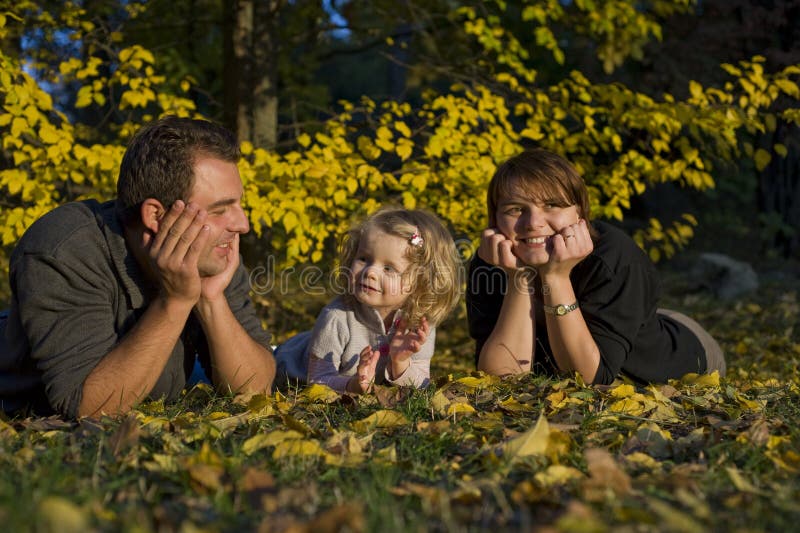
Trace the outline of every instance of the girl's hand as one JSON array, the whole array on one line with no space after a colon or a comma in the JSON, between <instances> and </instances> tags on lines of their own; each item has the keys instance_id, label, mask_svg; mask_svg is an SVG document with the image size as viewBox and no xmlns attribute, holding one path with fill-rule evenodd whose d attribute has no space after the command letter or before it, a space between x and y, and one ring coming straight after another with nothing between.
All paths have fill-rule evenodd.
<instances>
[{"instance_id":1,"label":"girl's hand","mask_svg":"<svg viewBox=\"0 0 800 533\"><path fill-rule=\"evenodd\" d=\"M413 329L408 329L408 323L406 317L401 317L396 324L396 328L389 345L390 369L392 379L396 379L403 374L410 364L410 359L414 353L419 352L426 341L430 331L430 326L426 317L423 317L418 327Z\"/></svg>"},{"instance_id":2,"label":"girl's hand","mask_svg":"<svg viewBox=\"0 0 800 533\"><path fill-rule=\"evenodd\" d=\"M512 251L513 242L495 228L486 228L481 235L481 239L478 250L478 255L482 260L491 265L499 267L507 271L518 270L523 266Z\"/></svg>"},{"instance_id":3,"label":"girl's hand","mask_svg":"<svg viewBox=\"0 0 800 533\"><path fill-rule=\"evenodd\" d=\"M357 385L357 391L361 393L366 393L370 391L375 381L375 377L376 367L380 357L380 352L377 350L373 350L371 346L366 346L361 352L359 358L356 375Z\"/></svg>"},{"instance_id":4,"label":"girl's hand","mask_svg":"<svg viewBox=\"0 0 800 533\"><path fill-rule=\"evenodd\" d=\"M548 262L538 267L539 274L544 277L568 275L575 266L593 251L593 243L585 220L581 219L576 223L562 228L552 239L552 249Z\"/></svg>"}]
</instances>

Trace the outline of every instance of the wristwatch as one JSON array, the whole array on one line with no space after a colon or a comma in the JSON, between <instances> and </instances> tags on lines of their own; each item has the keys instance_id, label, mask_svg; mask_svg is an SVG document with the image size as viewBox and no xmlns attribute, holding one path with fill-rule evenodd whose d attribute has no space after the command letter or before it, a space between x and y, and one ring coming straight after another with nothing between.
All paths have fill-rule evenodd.
<instances>
[{"instance_id":1,"label":"wristwatch","mask_svg":"<svg viewBox=\"0 0 800 533\"><path fill-rule=\"evenodd\" d=\"M579 307L578 303L577 301L573 303L568 305L564 304L560 304L553 306L543 304L543 309L545 313L551 314L557 316L562 316L567 314L573 311Z\"/></svg>"}]
</instances>

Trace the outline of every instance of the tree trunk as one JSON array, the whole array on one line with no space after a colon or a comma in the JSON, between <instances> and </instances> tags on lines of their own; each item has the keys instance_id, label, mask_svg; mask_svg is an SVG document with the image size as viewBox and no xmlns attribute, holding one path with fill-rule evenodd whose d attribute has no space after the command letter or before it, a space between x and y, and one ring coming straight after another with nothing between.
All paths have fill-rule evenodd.
<instances>
[{"instance_id":1,"label":"tree trunk","mask_svg":"<svg viewBox=\"0 0 800 533\"><path fill-rule=\"evenodd\" d=\"M278 105L277 80L278 28L277 22L280 6L280 0L237 0L226 4L227 31L225 37L225 71L224 122L235 131L240 140L249 141L258 147L271 148L277 143Z\"/></svg>"}]
</instances>

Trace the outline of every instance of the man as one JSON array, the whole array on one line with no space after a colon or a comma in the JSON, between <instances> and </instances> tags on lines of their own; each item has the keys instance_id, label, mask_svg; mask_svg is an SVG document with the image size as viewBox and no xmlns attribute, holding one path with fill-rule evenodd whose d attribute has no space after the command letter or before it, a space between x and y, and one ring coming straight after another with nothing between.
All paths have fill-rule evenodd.
<instances>
[{"instance_id":1,"label":"man","mask_svg":"<svg viewBox=\"0 0 800 533\"><path fill-rule=\"evenodd\" d=\"M54 411L69 417L123 413L145 398L177 400L198 359L220 392L263 392L269 390L276 371L267 333L263 331L248 295L249 283L239 255L239 237L250 229L241 204L243 189L237 166L240 155L238 143L229 131L205 121L166 116L141 129L131 141L121 163L116 200L101 204L92 200L67 204L48 213L30 227L13 251L10 267L12 303L0 349L0 400L6 412L28 407L39 413Z\"/></svg>"}]
</instances>

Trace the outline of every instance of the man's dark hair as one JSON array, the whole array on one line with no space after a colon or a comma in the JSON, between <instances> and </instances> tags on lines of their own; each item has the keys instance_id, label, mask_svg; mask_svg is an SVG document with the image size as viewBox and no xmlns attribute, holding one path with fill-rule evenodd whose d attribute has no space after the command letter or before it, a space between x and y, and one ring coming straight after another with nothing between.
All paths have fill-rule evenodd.
<instances>
[{"instance_id":1,"label":"man's dark hair","mask_svg":"<svg viewBox=\"0 0 800 533\"><path fill-rule=\"evenodd\" d=\"M186 200L194 184L193 166L197 158L205 156L235 163L239 161L241 154L238 141L231 132L219 125L208 121L170 116L165 116L141 128L131 139L121 162L117 190L117 210L124 223L128 224L138 219L138 210L143 201L149 198L157 199L166 209L179 199Z\"/></svg>"}]
</instances>

